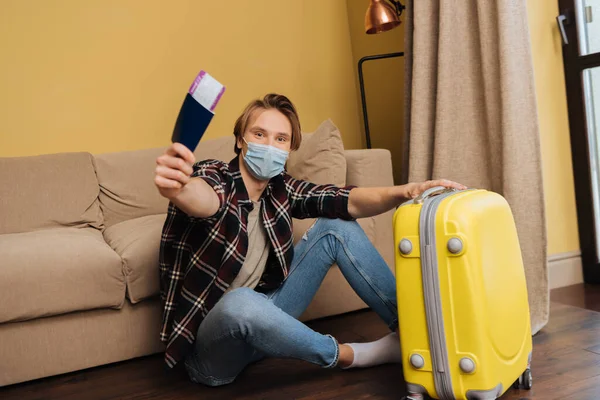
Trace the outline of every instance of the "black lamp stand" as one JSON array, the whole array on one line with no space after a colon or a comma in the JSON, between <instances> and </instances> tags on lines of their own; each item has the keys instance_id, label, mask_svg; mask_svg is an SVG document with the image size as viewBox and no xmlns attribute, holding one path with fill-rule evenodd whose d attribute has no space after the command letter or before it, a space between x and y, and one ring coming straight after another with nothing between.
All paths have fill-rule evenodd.
<instances>
[{"instance_id":1,"label":"black lamp stand","mask_svg":"<svg viewBox=\"0 0 600 400\"><path fill-rule=\"evenodd\" d=\"M404 52L395 52L397 53L392 53L369 56L366 56L360 59L358 63L358 71L360 87L362 108L367 148L370 149L371 147L371 143L369 127L365 92L364 85L364 81L362 67L363 63L370 60L384 59L389 58L400 57L404 56Z\"/></svg>"}]
</instances>

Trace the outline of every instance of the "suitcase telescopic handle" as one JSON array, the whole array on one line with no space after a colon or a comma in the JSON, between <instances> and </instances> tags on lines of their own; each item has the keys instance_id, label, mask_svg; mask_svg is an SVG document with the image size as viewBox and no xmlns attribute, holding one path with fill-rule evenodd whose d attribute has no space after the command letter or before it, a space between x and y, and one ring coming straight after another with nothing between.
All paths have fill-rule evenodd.
<instances>
[{"instance_id":1,"label":"suitcase telescopic handle","mask_svg":"<svg viewBox=\"0 0 600 400\"><path fill-rule=\"evenodd\" d=\"M436 186L425 191L418 196L413 200L415 204L421 204L427 199L431 197L450 192L458 191L457 190L453 188L449 188L442 186Z\"/></svg>"}]
</instances>

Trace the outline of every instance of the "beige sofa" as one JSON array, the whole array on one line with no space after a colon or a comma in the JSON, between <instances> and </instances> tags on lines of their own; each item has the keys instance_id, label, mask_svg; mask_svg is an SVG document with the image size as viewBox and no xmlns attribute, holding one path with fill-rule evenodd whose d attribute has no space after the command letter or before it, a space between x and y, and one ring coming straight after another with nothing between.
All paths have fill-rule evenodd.
<instances>
[{"instance_id":1,"label":"beige sofa","mask_svg":"<svg viewBox=\"0 0 600 400\"><path fill-rule=\"evenodd\" d=\"M0 158L0 386L68 372L160 352L165 348L158 338L161 312L158 296L158 258L160 237L168 202L159 195L153 183L155 160L165 149L153 149L96 155L82 152L11 158ZM360 186L385 186L393 184L390 153L385 150L344 150L339 133L331 121L326 121L313 134L305 134L302 147L289 159L288 170L292 176L318 183L352 184ZM302 319L306 320L350 311L366 307L348 286L335 266ZM393 265L391 211L380 216L358 221L389 264ZM229 161L234 155L232 137L203 141L196 152L197 159L214 158ZM299 238L312 221L295 221L294 238Z\"/></svg>"}]
</instances>

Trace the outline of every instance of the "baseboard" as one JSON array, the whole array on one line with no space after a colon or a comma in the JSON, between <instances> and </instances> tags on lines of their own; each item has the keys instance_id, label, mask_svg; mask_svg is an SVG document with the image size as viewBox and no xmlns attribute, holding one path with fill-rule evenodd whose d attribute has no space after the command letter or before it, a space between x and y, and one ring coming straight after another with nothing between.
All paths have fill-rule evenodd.
<instances>
[{"instance_id":1,"label":"baseboard","mask_svg":"<svg viewBox=\"0 0 600 400\"><path fill-rule=\"evenodd\" d=\"M576 284L583 283L583 272L582 267L581 254L578 250L574 252L562 253L549 256L548 259L548 271L549 289L553 289Z\"/></svg>"}]
</instances>

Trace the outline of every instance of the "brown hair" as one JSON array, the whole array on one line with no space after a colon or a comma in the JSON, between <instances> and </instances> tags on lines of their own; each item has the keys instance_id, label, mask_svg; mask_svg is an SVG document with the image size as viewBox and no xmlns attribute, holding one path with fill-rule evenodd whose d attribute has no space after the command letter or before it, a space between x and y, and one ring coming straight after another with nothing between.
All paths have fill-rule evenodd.
<instances>
[{"instance_id":1,"label":"brown hair","mask_svg":"<svg viewBox=\"0 0 600 400\"><path fill-rule=\"evenodd\" d=\"M300 147L301 139L301 128L297 112L293 104L286 96L272 93L264 96L264 98L254 100L248 104L243 112L236 121L233 133L236 139L234 147L235 153L239 155L241 151L236 145L242 138L244 133L248 127L251 117L256 110L261 109L265 110L270 109L276 109L288 118L291 124L292 129L291 140L291 151L295 151Z\"/></svg>"}]
</instances>

